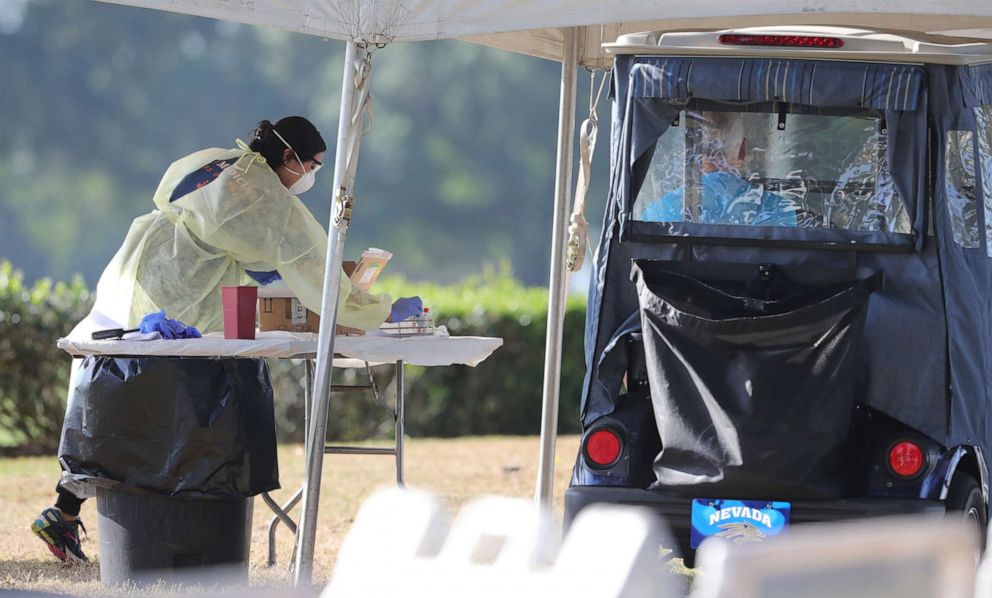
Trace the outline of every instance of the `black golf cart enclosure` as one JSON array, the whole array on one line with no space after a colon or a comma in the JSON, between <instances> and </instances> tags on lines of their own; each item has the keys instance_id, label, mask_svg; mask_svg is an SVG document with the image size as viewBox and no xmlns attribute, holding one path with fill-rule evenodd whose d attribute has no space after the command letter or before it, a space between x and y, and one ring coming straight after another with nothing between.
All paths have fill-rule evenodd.
<instances>
[{"instance_id":1,"label":"black golf cart enclosure","mask_svg":"<svg viewBox=\"0 0 992 598\"><path fill-rule=\"evenodd\" d=\"M983 528L987 518L992 405L992 44L978 40L842 28L792 26L627 35L607 47L614 55L610 191L589 294L585 341L587 368L581 406L583 437L566 501L566 520L587 505L600 502L648 505L665 516L686 555L710 534L743 541L771 536L790 524L899 513L958 511Z\"/></svg>"}]
</instances>

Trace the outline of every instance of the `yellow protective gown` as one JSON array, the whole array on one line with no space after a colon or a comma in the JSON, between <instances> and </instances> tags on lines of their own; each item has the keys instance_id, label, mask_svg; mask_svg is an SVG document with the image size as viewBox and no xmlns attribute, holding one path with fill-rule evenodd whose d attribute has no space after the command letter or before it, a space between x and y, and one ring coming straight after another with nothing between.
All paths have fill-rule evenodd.
<instances>
[{"instance_id":1,"label":"yellow protective gown","mask_svg":"<svg viewBox=\"0 0 992 598\"><path fill-rule=\"evenodd\" d=\"M174 162L165 173L153 198L157 209L134 220L123 244L102 275L97 286L95 312L131 329L147 314L165 309L167 316L207 332L223 330L220 287L246 283L245 270L260 271L277 270L291 290L309 310L319 313L320 309L328 235L302 202L285 188L261 155L250 151L239 141L242 149L205 149ZM387 294L373 295L352 287L348 277L342 273L337 324L367 330L377 328L390 314L391 300ZM222 170L212 181L170 202L174 191L187 175L213 162Z\"/></svg>"}]
</instances>

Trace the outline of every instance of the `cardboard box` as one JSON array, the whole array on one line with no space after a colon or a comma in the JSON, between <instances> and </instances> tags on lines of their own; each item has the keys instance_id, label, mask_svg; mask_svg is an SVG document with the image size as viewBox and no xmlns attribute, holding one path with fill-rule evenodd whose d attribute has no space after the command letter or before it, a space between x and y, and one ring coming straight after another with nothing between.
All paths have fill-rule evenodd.
<instances>
[{"instance_id":1,"label":"cardboard box","mask_svg":"<svg viewBox=\"0 0 992 598\"><path fill-rule=\"evenodd\" d=\"M320 323L320 316L309 310L296 297L260 297L258 301L258 318L260 331L274 331L307 332L318 333ZM336 335L364 335L365 332L359 329L338 325L336 329Z\"/></svg>"},{"instance_id":2,"label":"cardboard box","mask_svg":"<svg viewBox=\"0 0 992 598\"><path fill-rule=\"evenodd\" d=\"M259 331L271 331L276 330L296 332L318 332L320 317L308 309L285 287L281 290L274 290L264 287L259 290L258 307ZM393 255L389 252L371 247L365 251L358 262L343 262L342 267L345 273L355 286L367 291L378 277ZM363 330L337 325L335 334L364 335Z\"/></svg>"},{"instance_id":3,"label":"cardboard box","mask_svg":"<svg viewBox=\"0 0 992 598\"><path fill-rule=\"evenodd\" d=\"M258 302L258 312L259 330L264 331L279 330L297 332L317 332L319 328L319 316L308 309L295 297L259 297Z\"/></svg>"}]
</instances>

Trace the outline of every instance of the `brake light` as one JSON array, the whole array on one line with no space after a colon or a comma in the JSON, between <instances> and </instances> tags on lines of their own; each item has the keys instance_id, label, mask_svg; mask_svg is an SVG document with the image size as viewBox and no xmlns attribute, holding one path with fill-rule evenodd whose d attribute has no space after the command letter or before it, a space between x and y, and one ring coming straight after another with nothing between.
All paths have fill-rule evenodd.
<instances>
[{"instance_id":1,"label":"brake light","mask_svg":"<svg viewBox=\"0 0 992 598\"><path fill-rule=\"evenodd\" d=\"M622 448L622 444L617 434L613 431L604 427L594 432L587 437L585 444L585 451L588 459L594 466L606 467L612 465L619 459Z\"/></svg>"},{"instance_id":2,"label":"brake light","mask_svg":"<svg viewBox=\"0 0 992 598\"><path fill-rule=\"evenodd\" d=\"M919 446L909 441L900 441L890 448L888 457L889 461L889 465L893 473L902 477L913 477L921 471L924 465L924 456L923 452Z\"/></svg>"},{"instance_id":3,"label":"brake light","mask_svg":"<svg viewBox=\"0 0 992 598\"><path fill-rule=\"evenodd\" d=\"M724 34L719 36L719 43L727 45L756 46L785 47L816 48L826 48L835 49L843 46L843 40L836 37L789 35L764 35L742 34Z\"/></svg>"}]
</instances>

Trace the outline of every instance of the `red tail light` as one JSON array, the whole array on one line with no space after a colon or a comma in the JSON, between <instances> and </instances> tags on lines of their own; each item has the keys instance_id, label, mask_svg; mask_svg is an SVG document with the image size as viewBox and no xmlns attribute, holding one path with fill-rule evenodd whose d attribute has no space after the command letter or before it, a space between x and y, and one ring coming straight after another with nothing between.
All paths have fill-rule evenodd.
<instances>
[{"instance_id":1,"label":"red tail light","mask_svg":"<svg viewBox=\"0 0 992 598\"><path fill-rule=\"evenodd\" d=\"M620 456L622 451L622 444L620 438L613 430L606 428L602 428L595 431L586 438L585 445L585 451L588 461L594 466L603 467L607 467L616 463Z\"/></svg>"},{"instance_id":2,"label":"red tail light","mask_svg":"<svg viewBox=\"0 0 992 598\"><path fill-rule=\"evenodd\" d=\"M835 37L791 35L755 35L733 34L724 34L719 36L719 43L727 45L758 46L780 47L823 48L835 49L843 46L843 40Z\"/></svg>"},{"instance_id":3,"label":"red tail light","mask_svg":"<svg viewBox=\"0 0 992 598\"><path fill-rule=\"evenodd\" d=\"M890 448L888 457L889 465L893 473L899 476L909 478L915 476L923 469L925 462L925 458L923 452L919 446L909 441L899 441Z\"/></svg>"}]
</instances>

